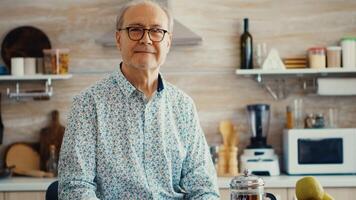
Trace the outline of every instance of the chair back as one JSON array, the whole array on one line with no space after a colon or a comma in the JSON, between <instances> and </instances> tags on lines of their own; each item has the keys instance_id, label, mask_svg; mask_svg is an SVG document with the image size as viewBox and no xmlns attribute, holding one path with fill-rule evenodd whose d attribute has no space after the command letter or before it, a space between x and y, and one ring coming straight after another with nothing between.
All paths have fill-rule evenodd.
<instances>
[{"instance_id":1,"label":"chair back","mask_svg":"<svg viewBox=\"0 0 356 200\"><path fill-rule=\"evenodd\" d=\"M55 182L52 182L49 186L46 191L46 200L58 200L58 181L53 181Z\"/></svg>"}]
</instances>

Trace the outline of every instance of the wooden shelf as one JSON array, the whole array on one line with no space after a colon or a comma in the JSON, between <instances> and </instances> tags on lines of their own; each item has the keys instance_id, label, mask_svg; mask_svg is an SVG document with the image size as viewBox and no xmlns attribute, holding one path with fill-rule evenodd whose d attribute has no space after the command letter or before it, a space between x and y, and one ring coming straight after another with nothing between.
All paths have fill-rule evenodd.
<instances>
[{"instance_id":1,"label":"wooden shelf","mask_svg":"<svg viewBox=\"0 0 356 200\"><path fill-rule=\"evenodd\" d=\"M305 69L281 69L275 70L255 69L237 69L236 72L237 75L243 75L247 76L254 75L288 75L299 76L310 75L315 76L342 75L347 75L356 74L356 67L354 68L336 68L316 69L307 68Z\"/></svg>"},{"instance_id":2,"label":"wooden shelf","mask_svg":"<svg viewBox=\"0 0 356 200\"><path fill-rule=\"evenodd\" d=\"M296 78L300 79L300 88L303 88L304 91L308 91L308 88L313 88L313 92L315 92L318 86L316 83L317 79L321 77L338 77L342 78L351 77L356 77L356 67L352 68L336 68L314 69L310 68L298 69L272 69L268 70L264 69L237 69L236 74L240 76L250 77L254 79L259 84L265 87L272 97L276 100L280 99L277 94L279 94L282 92L281 87L276 87L274 88L268 84L268 79L280 81L283 85L282 88L286 87L284 84L286 84L285 79ZM286 96L285 94L280 96Z\"/></svg>"},{"instance_id":3,"label":"wooden shelf","mask_svg":"<svg viewBox=\"0 0 356 200\"><path fill-rule=\"evenodd\" d=\"M38 74L34 75L26 75L22 76L4 75L0 75L0 81L23 81L40 80L63 80L70 79L72 76L72 74L54 75L47 75Z\"/></svg>"},{"instance_id":4,"label":"wooden shelf","mask_svg":"<svg viewBox=\"0 0 356 200\"><path fill-rule=\"evenodd\" d=\"M0 81L14 82L16 83L16 87L15 92L11 92L10 88L7 88L7 96L10 98L16 98L18 101L20 98L35 97L51 97L53 94L53 90L52 81L57 80L64 80L72 78L72 74L62 74L58 75L44 74L46 75L41 74L37 74L35 75L25 75L21 76L5 75L0 75ZM45 81L43 91L33 93L33 92L29 93L27 92L20 91L20 84L28 82L29 81Z\"/></svg>"}]
</instances>

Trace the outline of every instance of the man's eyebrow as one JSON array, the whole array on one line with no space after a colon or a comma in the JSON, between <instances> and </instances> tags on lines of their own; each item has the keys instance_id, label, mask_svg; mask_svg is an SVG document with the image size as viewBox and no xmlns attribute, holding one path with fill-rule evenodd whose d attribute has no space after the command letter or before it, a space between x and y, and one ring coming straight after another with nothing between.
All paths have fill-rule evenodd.
<instances>
[{"instance_id":1,"label":"man's eyebrow","mask_svg":"<svg viewBox=\"0 0 356 200\"><path fill-rule=\"evenodd\" d=\"M163 27L162 26L158 24L154 24L152 25L150 26L152 27L159 28Z\"/></svg>"}]
</instances>

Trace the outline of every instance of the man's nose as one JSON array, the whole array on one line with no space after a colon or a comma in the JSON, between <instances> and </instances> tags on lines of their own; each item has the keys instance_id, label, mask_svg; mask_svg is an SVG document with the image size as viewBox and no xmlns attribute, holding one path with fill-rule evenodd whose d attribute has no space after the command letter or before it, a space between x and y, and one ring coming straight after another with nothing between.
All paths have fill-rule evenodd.
<instances>
[{"instance_id":1,"label":"man's nose","mask_svg":"<svg viewBox=\"0 0 356 200\"><path fill-rule=\"evenodd\" d=\"M149 30L144 30L143 36L141 40L140 41L141 43L148 44L152 44L152 41L149 36Z\"/></svg>"}]
</instances>

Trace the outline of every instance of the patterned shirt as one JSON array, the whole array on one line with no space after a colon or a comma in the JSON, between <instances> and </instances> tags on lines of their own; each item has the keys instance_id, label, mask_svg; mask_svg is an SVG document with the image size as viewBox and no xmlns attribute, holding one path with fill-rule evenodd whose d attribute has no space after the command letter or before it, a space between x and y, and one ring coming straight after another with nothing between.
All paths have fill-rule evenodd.
<instances>
[{"instance_id":1,"label":"patterned shirt","mask_svg":"<svg viewBox=\"0 0 356 200\"><path fill-rule=\"evenodd\" d=\"M219 199L216 175L205 138L200 126L195 106L191 98L159 76L158 81L158 89L149 100L126 79L121 70L117 71L82 92L74 98L60 154L59 169L59 197L63 200L92 199L110 200L129 199Z\"/></svg>"}]
</instances>

